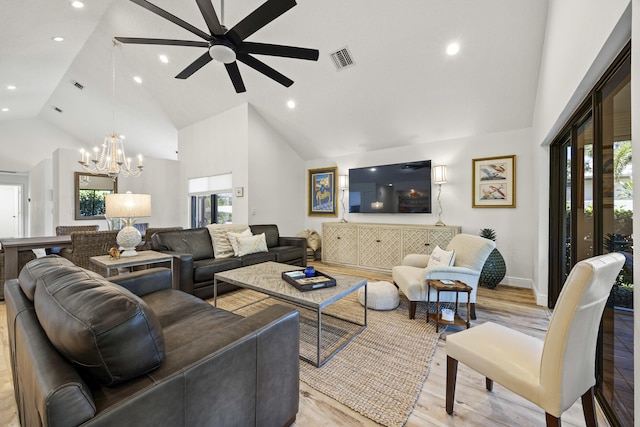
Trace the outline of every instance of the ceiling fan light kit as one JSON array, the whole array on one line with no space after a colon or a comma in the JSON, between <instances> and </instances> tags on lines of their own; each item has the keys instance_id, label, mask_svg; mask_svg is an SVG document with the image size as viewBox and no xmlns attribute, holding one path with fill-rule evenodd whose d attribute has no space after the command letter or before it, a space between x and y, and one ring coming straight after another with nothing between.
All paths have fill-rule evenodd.
<instances>
[{"instance_id":1,"label":"ceiling fan light kit","mask_svg":"<svg viewBox=\"0 0 640 427\"><path fill-rule=\"evenodd\" d=\"M211 0L195 0L208 28L209 34L145 0L130 0L134 3L200 37L203 41L144 38L114 37L122 43L157 45L203 47L209 49L189 65L175 77L179 79L186 79L214 59L224 64L230 79L237 93L246 91L237 63L239 61L281 84L286 87L292 86L293 81L256 58L252 55L264 55L318 61L319 50L297 47L243 41L248 37L289 10L297 4L295 0L268 0L234 26L228 30L219 20ZM225 10L223 1L220 9Z\"/></svg>"},{"instance_id":2,"label":"ceiling fan light kit","mask_svg":"<svg viewBox=\"0 0 640 427\"><path fill-rule=\"evenodd\" d=\"M209 53L212 58L217 61L226 64L232 63L236 61L236 54L232 47L230 47L224 44L215 44L209 48Z\"/></svg>"}]
</instances>

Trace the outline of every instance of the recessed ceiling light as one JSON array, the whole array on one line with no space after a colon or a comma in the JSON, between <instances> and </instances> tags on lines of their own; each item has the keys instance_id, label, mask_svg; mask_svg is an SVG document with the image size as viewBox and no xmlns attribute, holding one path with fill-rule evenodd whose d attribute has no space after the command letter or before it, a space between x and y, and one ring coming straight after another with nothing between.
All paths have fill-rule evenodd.
<instances>
[{"instance_id":1,"label":"recessed ceiling light","mask_svg":"<svg viewBox=\"0 0 640 427\"><path fill-rule=\"evenodd\" d=\"M159 55L159 58L161 62L165 63L165 64L169 62L169 60L167 56L163 54Z\"/></svg>"},{"instance_id":2,"label":"recessed ceiling light","mask_svg":"<svg viewBox=\"0 0 640 427\"><path fill-rule=\"evenodd\" d=\"M136 83L141 84L142 82L142 81L141 77L137 76L134 76L133 79Z\"/></svg>"},{"instance_id":3,"label":"recessed ceiling light","mask_svg":"<svg viewBox=\"0 0 640 427\"><path fill-rule=\"evenodd\" d=\"M125 135L121 134L120 133L119 138L123 140L126 139Z\"/></svg>"},{"instance_id":4,"label":"recessed ceiling light","mask_svg":"<svg viewBox=\"0 0 640 427\"><path fill-rule=\"evenodd\" d=\"M13 85L9 85L5 87L9 90L15 90L16 88L17 87Z\"/></svg>"},{"instance_id":5,"label":"recessed ceiling light","mask_svg":"<svg viewBox=\"0 0 640 427\"><path fill-rule=\"evenodd\" d=\"M56 36L51 38L53 41L60 42L64 41L64 38L60 36Z\"/></svg>"},{"instance_id":6,"label":"recessed ceiling light","mask_svg":"<svg viewBox=\"0 0 640 427\"><path fill-rule=\"evenodd\" d=\"M71 3L70 3L73 8L82 8L84 7L84 3L82 1L76 0L75 1L71 1Z\"/></svg>"},{"instance_id":7,"label":"recessed ceiling light","mask_svg":"<svg viewBox=\"0 0 640 427\"><path fill-rule=\"evenodd\" d=\"M291 100L287 101L287 107L290 109L295 109L296 105L296 104L294 100Z\"/></svg>"},{"instance_id":8,"label":"recessed ceiling light","mask_svg":"<svg viewBox=\"0 0 640 427\"><path fill-rule=\"evenodd\" d=\"M0 110L3 112L8 112L9 110L10 109L5 107Z\"/></svg>"},{"instance_id":9,"label":"recessed ceiling light","mask_svg":"<svg viewBox=\"0 0 640 427\"><path fill-rule=\"evenodd\" d=\"M447 54L451 56L456 55L459 51L460 50L460 46L458 43L454 42L449 44L446 49Z\"/></svg>"}]
</instances>

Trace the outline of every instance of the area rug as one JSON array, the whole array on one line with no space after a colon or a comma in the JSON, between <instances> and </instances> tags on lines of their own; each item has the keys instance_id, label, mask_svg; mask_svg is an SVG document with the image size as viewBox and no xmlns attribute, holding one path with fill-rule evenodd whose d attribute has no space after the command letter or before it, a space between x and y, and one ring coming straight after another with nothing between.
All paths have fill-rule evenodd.
<instances>
[{"instance_id":1,"label":"area rug","mask_svg":"<svg viewBox=\"0 0 640 427\"><path fill-rule=\"evenodd\" d=\"M435 331L435 324L425 322L425 304L419 305L415 321L408 318L408 300L401 296L399 308L391 311L380 311L368 310L368 327L319 369L304 361L300 361L300 377L303 382L370 419L385 426L403 426L412 411L429 372L432 357L435 351L439 335ZM245 316L252 314L278 302L262 294L249 290L241 290L218 297L218 306ZM330 306L327 313L362 321L363 310L354 293ZM315 350L315 332L312 314L301 310L301 353ZM337 345L333 337L344 332L350 327L338 321L334 323L329 316L323 325L323 339L327 339L329 345Z\"/></svg>"}]
</instances>

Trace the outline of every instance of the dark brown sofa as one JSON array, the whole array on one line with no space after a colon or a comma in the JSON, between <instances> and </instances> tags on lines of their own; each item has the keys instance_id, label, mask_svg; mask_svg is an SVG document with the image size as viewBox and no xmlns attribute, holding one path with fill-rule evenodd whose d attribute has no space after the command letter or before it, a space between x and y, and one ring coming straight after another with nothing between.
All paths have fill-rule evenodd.
<instances>
[{"instance_id":1,"label":"dark brown sofa","mask_svg":"<svg viewBox=\"0 0 640 427\"><path fill-rule=\"evenodd\" d=\"M115 284L58 256L53 255L31 261L22 269L19 279L8 280L5 285L9 344L15 394L20 422L24 426L228 426L276 426L289 425L294 422L299 405L299 319L297 310L281 305L275 305L246 318L214 307L198 298L171 288L171 274L167 268L156 268L119 276Z\"/></svg>"},{"instance_id":2,"label":"dark brown sofa","mask_svg":"<svg viewBox=\"0 0 640 427\"><path fill-rule=\"evenodd\" d=\"M264 262L272 261L304 267L307 262L306 254L307 242L305 238L297 237L280 237L277 225L250 225L249 227L253 235L264 233L268 251L248 254L241 257L215 258L210 232L207 228L188 229L155 233L152 237L151 249L162 252L173 254L180 262L180 289L201 298L209 298L213 296L213 278L215 273ZM218 295L238 287L225 283L219 283L218 288Z\"/></svg>"}]
</instances>

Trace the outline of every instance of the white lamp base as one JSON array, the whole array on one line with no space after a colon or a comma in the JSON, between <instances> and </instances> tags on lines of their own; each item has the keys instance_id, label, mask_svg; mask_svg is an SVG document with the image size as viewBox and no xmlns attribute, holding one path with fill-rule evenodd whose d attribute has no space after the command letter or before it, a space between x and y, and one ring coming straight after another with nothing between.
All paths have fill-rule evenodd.
<instances>
[{"instance_id":1,"label":"white lamp base","mask_svg":"<svg viewBox=\"0 0 640 427\"><path fill-rule=\"evenodd\" d=\"M116 239L118 244L123 251L120 256L123 257L130 257L138 255L135 249L137 245L141 243L142 240L140 232L134 227L132 225L132 221L119 231Z\"/></svg>"}]
</instances>

